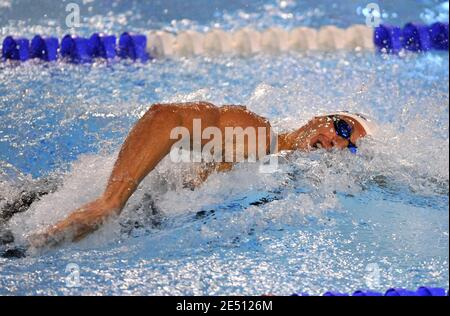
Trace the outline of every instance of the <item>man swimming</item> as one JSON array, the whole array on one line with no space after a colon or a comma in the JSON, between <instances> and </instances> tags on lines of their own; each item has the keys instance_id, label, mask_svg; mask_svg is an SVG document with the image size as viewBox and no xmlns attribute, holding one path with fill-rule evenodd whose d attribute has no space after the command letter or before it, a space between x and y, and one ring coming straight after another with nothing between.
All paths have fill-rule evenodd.
<instances>
[{"instance_id":1,"label":"man swimming","mask_svg":"<svg viewBox=\"0 0 450 316\"><path fill-rule=\"evenodd\" d=\"M34 235L30 238L30 244L36 247L53 246L65 241L78 241L97 229L107 220L113 216L118 216L139 184L180 141L180 134L173 131L185 131L191 148L195 146L195 133L197 128L202 136L199 145L200 149L204 149L215 135L220 134L221 148L208 147L219 158L209 162L208 167L199 173L199 182L203 182L211 173L229 171L238 160L238 147L243 148L241 153L244 159L249 159L252 155L252 149L264 147L262 152L258 150L253 157L257 160L270 153L273 136L270 123L264 118L248 110L243 106L226 106L218 107L208 102L196 102L192 103L168 104L154 104L131 130L119 153L104 193L96 200L77 209L66 218L42 233ZM345 112L315 117L305 125L294 131L274 136L277 147L275 151L312 150L316 148L330 149L334 148L343 149L348 148L352 153L356 151L358 140L372 133L371 122L361 115L357 115ZM250 137L226 137L229 128L234 129L264 131L256 138L256 144L251 144ZM232 155L226 154L230 144L232 149Z\"/></svg>"}]
</instances>

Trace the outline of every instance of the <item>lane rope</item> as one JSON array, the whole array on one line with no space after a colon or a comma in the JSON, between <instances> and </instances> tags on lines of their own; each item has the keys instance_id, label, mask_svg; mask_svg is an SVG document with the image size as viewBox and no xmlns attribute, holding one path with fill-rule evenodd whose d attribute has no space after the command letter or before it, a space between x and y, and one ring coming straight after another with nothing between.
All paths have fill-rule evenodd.
<instances>
[{"instance_id":1,"label":"lane rope","mask_svg":"<svg viewBox=\"0 0 450 316\"><path fill-rule=\"evenodd\" d=\"M442 288L438 288L421 286L415 291L413 291L401 288L390 288L384 293L373 291L357 291L352 294L338 292L328 291L321 296L449 296L449 292ZM297 294L292 294L292 296L310 296L306 293L295 293Z\"/></svg>"},{"instance_id":2,"label":"lane rope","mask_svg":"<svg viewBox=\"0 0 450 316\"><path fill-rule=\"evenodd\" d=\"M110 35L95 33L89 38L67 35L60 41L55 37L48 37L37 35L31 40L21 37L8 36L3 40L2 49L2 60L13 60L22 62L37 58L49 62L61 59L74 63L89 63L98 58L110 60L117 58L136 60L143 62L155 58L173 58L200 55L215 56L225 54L248 56L253 54L264 53L274 54L292 51L334 51L338 50L357 51L376 51L380 53L396 54L403 50L422 53L432 50L443 50L448 51L448 23L437 22L430 25L425 25L414 23L408 23L402 28L397 26L383 25L373 28L363 25L353 25L345 29L330 25L317 29L305 27L295 28L289 31L276 27L269 28L261 32L250 28L244 28L230 32L219 29L214 29L208 32L202 33L190 30L174 34L168 32L155 30L144 34L123 33L118 39L115 35Z\"/></svg>"}]
</instances>

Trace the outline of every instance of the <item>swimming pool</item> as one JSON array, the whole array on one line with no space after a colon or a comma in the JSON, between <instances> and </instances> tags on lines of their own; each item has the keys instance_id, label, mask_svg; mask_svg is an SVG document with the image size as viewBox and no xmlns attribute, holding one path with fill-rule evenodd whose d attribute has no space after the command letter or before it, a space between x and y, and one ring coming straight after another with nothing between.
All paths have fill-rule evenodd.
<instances>
[{"instance_id":1,"label":"swimming pool","mask_svg":"<svg viewBox=\"0 0 450 316\"><path fill-rule=\"evenodd\" d=\"M62 62L44 63L33 61L17 66L0 63L0 208L31 192L50 192L31 204L26 212L15 214L2 230L12 232L17 246L32 231L52 223L83 203L95 198L103 189L119 147L133 123L155 102L206 100L219 104L245 104L252 110L270 119L275 127L283 130L296 127L318 113L345 110L363 112L375 118L383 129L376 139L365 140L357 156L347 152L296 154L281 163L282 172L271 174L257 173L257 166L242 164L228 174L214 175L201 187L193 191L183 188L180 175L191 172L190 165L173 164L167 159L146 178L119 218L79 244L66 246L44 254L31 254L24 258L0 258L0 294L44 294L221 295L232 294L259 295L268 293L287 295L296 292L322 293L328 290L347 292L359 289L384 290L391 286L414 288L420 285L448 287L449 92L448 53L381 55L370 52L336 52L261 54L248 58L229 56L157 59L145 64L120 61L110 64L74 65ZM116 1L110 7L103 1L80 1L86 20L78 32L86 36L96 31L119 33L126 30L140 32L153 28L174 31L189 29L204 30L213 26L229 30L246 26L261 28L276 25L287 29L301 25L313 27L332 24L342 27L365 22L360 12L366 2L340 1L332 5L325 1L193 1L188 5L182 1ZM65 2L19 0L0 2L0 37L12 34L31 36L36 32L64 36ZM413 7L404 2L378 1L386 13L385 19L394 24L416 21L431 22L448 19L448 1L423 1ZM79 267L79 286L67 286L70 264Z\"/></svg>"}]
</instances>

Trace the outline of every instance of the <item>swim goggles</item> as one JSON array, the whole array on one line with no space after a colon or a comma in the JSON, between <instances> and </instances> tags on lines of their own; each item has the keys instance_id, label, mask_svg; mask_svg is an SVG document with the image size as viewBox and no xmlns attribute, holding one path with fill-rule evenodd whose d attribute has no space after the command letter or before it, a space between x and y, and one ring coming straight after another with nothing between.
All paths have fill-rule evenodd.
<instances>
[{"instance_id":1,"label":"swim goggles","mask_svg":"<svg viewBox=\"0 0 450 316\"><path fill-rule=\"evenodd\" d=\"M357 146L351 141L352 129L352 127L344 120L340 118L336 115L329 116L329 118L332 119L336 133L339 136L347 140L349 144L348 144L347 148L348 148L350 152L356 154L357 150Z\"/></svg>"}]
</instances>

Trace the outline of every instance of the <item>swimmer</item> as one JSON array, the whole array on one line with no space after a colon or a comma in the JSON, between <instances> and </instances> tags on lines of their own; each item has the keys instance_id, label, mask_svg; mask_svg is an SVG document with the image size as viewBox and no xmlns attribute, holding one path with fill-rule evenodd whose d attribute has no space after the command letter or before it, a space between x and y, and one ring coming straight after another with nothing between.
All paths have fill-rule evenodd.
<instances>
[{"instance_id":1,"label":"swimmer","mask_svg":"<svg viewBox=\"0 0 450 316\"><path fill-rule=\"evenodd\" d=\"M268 120L248 110L243 106L226 106L218 107L208 102L194 102L175 104L154 104L148 111L133 127L125 141L119 153L104 193L96 200L83 206L72 213L66 218L42 233L32 235L29 241L32 246L36 248L47 246L54 246L65 241L78 241L97 229L109 218L119 215L130 197L137 188L139 184L158 164L164 157L170 153L172 146L180 140L170 136L174 128L186 128L192 136L194 129L194 120L201 120L201 129L202 133L208 128L214 127L225 134L227 127L256 128L264 128L266 140L264 154L269 154L271 150L270 145L273 138ZM368 119L361 115L352 114L347 112L341 112L333 114L315 117L305 125L294 131L274 136L277 147L276 151L292 151L297 150L308 151L320 148L328 150L333 148L350 150L355 153L359 139L373 133L373 125ZM231 170L235 161L207 163L209 167L199 172L198 183L205 181L212 172L223 172ZM244 158L248 158L250 145L247 138L240 138L244 143ZM239 145L235 137L232 142L235 148ZM209 141L201 139L201 147ZM262 159L261 155L257 155L256 159ZM194 140L190 139L191 147ZM237 157L235 150L233 158ZM256 140L263 144L263 140Z\"/></svg>"}]
</instances>

